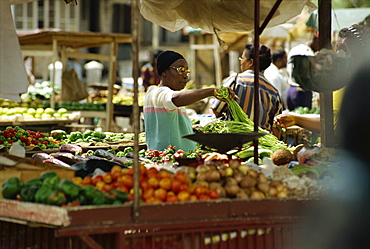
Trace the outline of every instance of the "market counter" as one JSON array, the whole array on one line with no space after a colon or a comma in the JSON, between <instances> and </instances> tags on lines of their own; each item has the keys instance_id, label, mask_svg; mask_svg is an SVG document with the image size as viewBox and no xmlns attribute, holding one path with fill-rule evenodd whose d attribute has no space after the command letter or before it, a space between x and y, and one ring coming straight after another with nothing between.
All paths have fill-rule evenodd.
<instances>
[{"instance_id":1,"label":"market counter","mask_svg":"<svg viewBox=\"0 0 370 249\"><path fill-rule=\"evenodd\" d=\"M0 121L0 130L4 130L8 126L19 126L27 130L39 131L45 133L50 133L51 130L58 129L65 129L66 125L67 126L77 121L74 119L41 119L39 120L25 120L19 121L21 120L5 121Z\"/></svg>"},{"instance_id":2,"label":"market counter","mask_svg":"<svg viewBox=\"0 0 370 249\"><path fill-rule=\"evenodd\" d=\"M69 208L65 208L6 200L0 200L0 229L2 238L0 248L99 248L109 249L114 248L157 248L161 249L172 248L196 249L201 248L267 248L280 248L284 249L297 248L300 224L304 218L308 208L319 201L315 199L300 198L296 199L233 200L203 201L149 205L141 205L140 210L140 216L136 221L133 217L133 208L129 206L85 206ZM40 239L41 233L44 239Z\"/></svg>"}]
</instances>

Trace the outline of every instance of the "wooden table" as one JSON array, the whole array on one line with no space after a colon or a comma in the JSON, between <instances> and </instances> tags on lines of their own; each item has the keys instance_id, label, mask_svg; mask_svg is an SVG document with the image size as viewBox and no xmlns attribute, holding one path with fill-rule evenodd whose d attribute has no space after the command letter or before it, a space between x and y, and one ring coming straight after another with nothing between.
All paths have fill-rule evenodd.
<instances>
[{"instance_id":1,"label":"wooden table","mask_svg":"<svg viewBox=\"0 0 370 249\"><path fill-rule=\"evenodd\" d=\"M106 126L109 132L112 128L113 108L112 98L113 96L113 87L115 82L117 62L118 44L121 43L131 43L132 39L130 34L103 33L93 32L75 32L53 31L42 31L37 33L25 34L18 34L19 41L23 55L32 57L39 56L47 56L51 57L54 64L53 71L53 79L55 79L56 69L55 63L59 60L63 65L63 70L67 70L67 58L82 59L105 61L109 61L108 102L106 116ZM104 45L110 45L109 55L90 53L85 53L79 52L80 49L96 47L100 47ZM54 107L54 96L51 97L51 106ZM54 87L54 82L51 83Z\"/></svg>"}]
</instances>

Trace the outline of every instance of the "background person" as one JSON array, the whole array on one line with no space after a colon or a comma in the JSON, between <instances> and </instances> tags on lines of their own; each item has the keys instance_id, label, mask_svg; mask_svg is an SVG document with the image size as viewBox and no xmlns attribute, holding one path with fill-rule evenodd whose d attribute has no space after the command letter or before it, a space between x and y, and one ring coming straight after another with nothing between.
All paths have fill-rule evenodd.
<instances>
[{"instance_id":1,"label":"background person","mask_svg":"<svg viewBox=\"0 0 370 249\"><path fill-rule=\"evenodd\" d=\"M187 114L185 107L186 106L207 97L214 96L216 90L217 93L217 88L210 88L187 90L183 90L189 80L189 73L188 64L185 58L180 54L176 52L167 50L159 54L157 61L157 70L161 80L159 85L149 87L144 100L144 108L143 108L146 139L148 149L157 150L162 151L170 145L174 146L177 150L181 149L185 151L194 150L196 147L196 143L182 137L186 135L193 134L192 123ZM230 98L234 98L235 94L230 90Z\"/></svg>"},{"instance_id":2,"label":"background person","mask_svg":"<svg viewBox=\"0 0 370 249\"><path fill-rule=\"evenodd\" d=\"M273 123L274 117L282 112L283 105L278 91L263 75L264 70L271 64L271 56L270 49L264 45L261 44L259 49L260 53L259 58L260 56L259 91L260 104L259 125L260 127L269 131L278 137L280 136L278 129L273 128ZM226 81L225 86L231 87L239 98L237 102L252 121L254 121L253 107L254 101L254 44L247 44L240 58L240 68L243 73L231 75ZM217 118L221 116L226 112L226 104L216 100L212 105L212 109ZM231 85L236 78L235 86Z\"/></svg>"},{"instance_id":3,"label":"background person","mask_svg":"<svg viewBox=\"0 0 370 249\"><path fill-rule=\"evenodd\" d=\"M152 55L152 57L151 62L149 62L142 66L141 71L142 84L146 92L148 88L148 87L152 85L158 85L160 82L160 77L157 72L157 66L156 68L158 54L159 55L162 51L163 50L155 50Z\"/></svg>"},{"instance_id":4,"label":"background person","mask_svg":"<svg viewBox=\"0 0 370 249\"><path fill-rule=\"evenodd\" d=\"M312 108L312 104L313 92L302 89L292 76L293 64L291 60L291 56L299 55L314 56L314 53L319 50L319 37L317 32L308 44L300 44L294 47L290 50L288 54L288 58L287 71L289 76L288 81L289 85L287 92L287 108L291 111L301 106L304 107Z\"/></svg>"},{"instance_id":5,"label":"background person","mask_svg":"<svg viewBox=\"0 0 370 249\"><path fill-rule=\"evenodd\" d=\"M369 29L364 26L355 24L350 27L342 29L339 35L340 39L336 43L338 53L341 53L352 58L352 66L351 71L358 69L362 64L366 65L366 61L370 56L370 34ZM281 127L286 128L295 125L299 126L317 133L320 133L320 115L306 114L296 114L289 112L291 113L282 114L275 117L275 123ZM333 92L333 103L334 127L336 128L342 102L343 95L345 91L346 87L345 87Z\"/></svg>"},{"instance_id":6,"label":"background person","mask_svg":"<svg viewBox=\"0 0 370 249\"><path fill-rule=\"evenodd\" d=\"M270 66L264 71L264 75L269 82L278 90L284 106L284 109L287 108L287 92L289 85L287 82L287 79L283 74L282 68L286 68L287 64L287 54L285 50L283 49L277 49L279 50L275 50L272 54L272 62Z\"/></svg>"}]
</instances>

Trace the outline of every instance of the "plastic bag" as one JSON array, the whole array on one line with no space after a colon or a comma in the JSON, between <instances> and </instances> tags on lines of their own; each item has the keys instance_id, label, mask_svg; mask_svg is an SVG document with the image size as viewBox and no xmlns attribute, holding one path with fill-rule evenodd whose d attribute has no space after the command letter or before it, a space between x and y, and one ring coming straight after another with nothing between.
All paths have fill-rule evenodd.
<instances>
[{"instance_id":1,"label":"plastic bag","mask_svg":"<svg viewBox=\"0 0 370 249\"><path fill-rule=\"evenodd\" d=\"M88 97L88 92L85 85L79 78L77 74L74 69L72 69L66 72L63 72L62 79L62 101L79 101Z\"/></svg>"}]
</instances>

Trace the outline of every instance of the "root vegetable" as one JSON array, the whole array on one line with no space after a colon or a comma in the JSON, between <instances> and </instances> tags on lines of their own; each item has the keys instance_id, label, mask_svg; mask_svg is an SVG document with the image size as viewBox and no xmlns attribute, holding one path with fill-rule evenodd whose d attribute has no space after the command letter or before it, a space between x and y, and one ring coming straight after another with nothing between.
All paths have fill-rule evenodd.
<instances>
[{"instance_id":1,"label":"root vegetable","mask_svg":"<svg viewBox=\"0 0 370 249\"><path fill-rule=\"evenodd\" d=\"M238 168L240 165L240 161L238 160L233 159L229 161L229 166L232 168Z\"/></svg>"},{"instance_id":2,"label":"root vegetable","mask_svg":"<svg viewBox=\"0 0 370 249\"><path fill-rule=\"evenodd\" d=\"M242 189L240 189L236 196L236 198L245 200L249 199L249 197L247 193Z\"/></svg>"},{"instance_id":3,"label":"root vegetable","mask_svg":"<svg viewBox=\"0 0 370 249\"><path fill-rule=\"evenodd\" d=\"M234 176L232 177L237 181L235 182L240 183L243 179L244 177L240 172L236 171L238 172L234 172Z\"/></svg>"},{"instance_id":4,"label":"root vegetable","mask_svg":"<svg viewBox=\"0 0 370 249\"><path fill-rule=\"evenodd\" d=\"M207 176L207 172L198 172L197 176L196 177L196 181L206 181Z\"/></svg>"},{"instance_id":5,"label":"root vegetable","mask_svg":"<svg viewBox=\"0 0 370 249\"><path fill-rule=\"evenodd\" d=\"M250 194L250 198L256 200L265 198L265 195L260 191L254 191Z\"/></svg>"},{"instance_id":6,"label":"root vegetable","mask_svg":"<svg viewBox=\"0 0 370 249\"><path fill-rule=\"evenodd\" d=\"M196 166L196 170L199 174L201 172L205 172L209 170L211 168L209 166L202 164L203 165L199 165L197 168Z\"/></svg>"},{"instance_id":7,"label":"root vegetable","mask_svg":"<svg viewBox=\"0 0 370 249\"><path fill-rule=\"evenodd\" d=\"M288 197L288 193L285 191L280 191L282 192L278 192L277 197L281 198L285 198Z\"/></svg>"},{"instance_id":8,"label":"root vegetable","mask_svg":"<svg viewBox=\"0 0 370 249\"><path fill-rule=\"evenodd\" d=\"M222 168L220 171L221 176L224 177L231 177L233 174L233 169L229 167L224 167L226 168Z\"/></svg>"},{"instance_id":9,"label":"root vegetable","mask_svg":"<svg viewBox=\"0 0 370 249\"><path fill-rule=\"evenodd\" d=\"M225 189L224 187L226 194L226 196L229 197L236 197L236 196L240 189L238 185L237 184L233 184L229 183L231 184L226 184Z\"/></svg>"},{"instance_id":10,"label":"root vegetable","mask_svg":"<svg viewBox=\"0 0 370 249\"><path fill-rule=\"evenodd\" d=\"M240 183L240 186L243 188L250 188L255 187L256 183L257 185L257 181L256 179L251 177L252 176L244 176L244 177Z\"/></svg>"},{"instance_id":11,"label":"root vegetable","mask_svg":"<svg viewBox=\"0 0 370 249\"><path fill-rule=\"evenodd\" d=\"M207 172L206 171L206 175L205 177L206 181L211 182L215 182L219 181L221 177L220 173L217 169L213 169L211 170Z\"/></svg>"},{"instance_id":12,"label":"root vegetable","mask_svg":"<svg viewBox=\"0 0 370 249\"><path fill-rule=\"evenodd\" d=\"M275 165L283 165L288 163L293 160L294 156L290 151L284 148L282 148L275 150L271 155L271 159Z\"/></svg>"},{"instance_id":13,"label":"root vegetable","mask_svg":"<svg viewBox=\"0 0 370 249\"><path fill-rule=\"evenodd\" d=\"M269 196L273 197L277 196L278 193L275 187L272 187L270 186L268 193Z\"/></svg>"},{"instance_id":14,"label":"root vegetable","mask_svg":"<svg viewBox=\"0 0 370 249\"><path fill-rule=\"evenodd\" d=\"M268 183L264 182L259 182L257 186L258 189L264 193L268 193L269 192L269 188L270 188Z\"/></svg>"},{"instance_id":15,"label":"root vegetable","mask_svg":"<svg viewBox=\"0 0 370 249\"><path fill-rule=\"evenodd\" d=\"M248 175L254 178L257 178L258 174L259 173L255 170L252 169L248 170Z\"/></svg>"},{"instance_id":16,"label":"root vegetable","mask_svg":"<svg viewBox=\"0 0 370 249\"><path fill-rule=\"evenodd\" d=\"M238 185L238 182L234 179L236 178L231 177L227 177L229 178L226 178L226 182L225 185L228 185L233 184Z\"/></svg>"},{"instance_id":17,"label":"root vegetable","mask_svg":"<svg viewBox=\"0 0 370 249\"><path fill-rule=\"evenodd\" d=\"M249 167L245 165L240 165L238 168L239 172L240 172L244 175L246 175L249 169Z\"/></svg>"},{"instance_id":18,"label":"root vegetable","mask_svg":"<svg viewBox=\"0 0 370 249\"><path fill-rule=\"evenodd\" d=\"M263 173L258 173L258 176L257 177L259 182L261 182L266 183L268 179L267 178L265 174Z\"/></svg>"}]
</instances>

